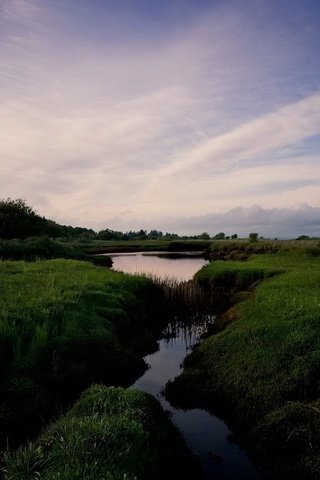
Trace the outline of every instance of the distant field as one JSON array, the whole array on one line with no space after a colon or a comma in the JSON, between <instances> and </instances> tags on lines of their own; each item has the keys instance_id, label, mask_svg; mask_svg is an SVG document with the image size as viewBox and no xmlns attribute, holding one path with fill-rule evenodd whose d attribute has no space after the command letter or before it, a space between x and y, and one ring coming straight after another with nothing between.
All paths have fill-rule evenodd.
<instances>
[{"instance_id":1,"label":"distant field","mask_svg":"<svg viewBox=\"0 0 320 480\"><path fill-rule=\"evenodd\" d=\"M125 241L107 241L93 240L89 242L71 242L75 247L89 254L92 253L111 253L137 251L188 251L186 250L195 251L203 251L212 242L209 240L149 240Z\"/></svg>"}]
</instances>

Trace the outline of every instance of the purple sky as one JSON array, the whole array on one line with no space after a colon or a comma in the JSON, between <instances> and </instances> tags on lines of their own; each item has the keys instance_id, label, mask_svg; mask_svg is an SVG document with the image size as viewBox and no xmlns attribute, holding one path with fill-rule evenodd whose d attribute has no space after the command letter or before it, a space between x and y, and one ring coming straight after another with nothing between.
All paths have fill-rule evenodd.
<instances>
[{"instance_id":1,"label":"purple sky","mask_svg":"<svg viewBox=\"0 0 320 480\"><path fill-rule=\"evenodd\" d=\"M219 232L246 234L254 230L265 236L289 237L301 234L320 235L320 1L314 0L0 0L0 197L23 198L40 213L61 223L91 227L120 229L155 228L185 233Z\"/></svg>"}]
</instances>

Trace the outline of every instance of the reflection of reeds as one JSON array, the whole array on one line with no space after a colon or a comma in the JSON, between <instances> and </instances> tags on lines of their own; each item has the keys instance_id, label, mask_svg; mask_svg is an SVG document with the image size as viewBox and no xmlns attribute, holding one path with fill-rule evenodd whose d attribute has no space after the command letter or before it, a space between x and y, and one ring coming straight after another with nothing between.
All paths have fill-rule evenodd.
<instances>
[{"instance_id":1,"label":"reflection of reeds","mask_svg":"<svg viewBox=\"0 0 320 480\"><path fill-rule=\"evenodd\" d=\"M198 315L197 319L180 319L169 323L167 327L164 332L164 339L165 343L169 345L182 340L185 345L187 350L191 349L195 344L199 342L202 336L207 332L209 328L214 322L215 318L215 314L210 314L206 315L202 315L200 318Z\"/></svg>"}]
</instances>

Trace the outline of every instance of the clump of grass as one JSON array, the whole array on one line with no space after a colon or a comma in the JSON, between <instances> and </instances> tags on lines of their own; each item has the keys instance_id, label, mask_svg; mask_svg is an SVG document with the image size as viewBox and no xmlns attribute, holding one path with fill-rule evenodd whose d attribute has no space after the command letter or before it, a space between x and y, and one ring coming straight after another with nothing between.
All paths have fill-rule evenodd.
<instances>
[{"instance_id":1,"label":"clump of grass","mask_svg":"<svg viewBox=\"0 0 320 480\"><path fill-rule=\"evenodd\" d=\"M127 390L97 385L83 393L80 399L67 414L47 429L36 442L32 443L13 454L7 454L5 459L4 476L5 480L29 480L37 478L44 480L62 479L67 480L93 480L102 479L117 480L121 479L132 480L136 479L147 480L173 479L179 477L189 479L202 478L200 469L182 441L181 437L171 424L157 401L149 395L132 389Z\"/></svg>"}]
</instances>

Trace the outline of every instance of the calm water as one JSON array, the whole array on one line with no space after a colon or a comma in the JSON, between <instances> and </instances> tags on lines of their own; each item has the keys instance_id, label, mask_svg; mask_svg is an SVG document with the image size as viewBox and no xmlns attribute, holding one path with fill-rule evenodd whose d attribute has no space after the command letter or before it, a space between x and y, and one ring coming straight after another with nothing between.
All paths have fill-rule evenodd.
<instances>
[{"instance_id":1,"label":"calm water","mask_svg":"<svg viewBox=\"0 0 320 480\"><path fill-rule=\"evenodd\" d=\"M164 334L164 338L159 341L159 350L145 358L149 368L140 379L135 382L134 387L147 392L156 397L165 409L171 412L171 418L182 434L186 442L200 459L206 474L206 478L212 480L263 480L248 458L245 451L229 440L231 432L223 421L204 410L199 409L185 410L176 409L167 402L162 393L164 387L170 378L171 380L180 373L183 360L193 346L200 341L200 336L214 320L214 315L205 315L196 322L187 325L183 323L169 324ZM175 259L159 256L155 253L151 254L123 254L111 255L114 262L113 269L131 273L140 272L151 273L158 276L175 277L181 280L188 280L206 263L203 259L192 256ZM174 330L175 336L171 336Z\"/></svg>"},{"instance_id":2,"label":"calm water","mask_svg":"<svg viewBox=\"0 0 320 480\"><path fill-rule=\"evenodd\" d=\"M178 280L183 281L191 279L195 272L197 271L208 262L201 257L199 253L191 252L181 252L182 256L177 258L179 251L171 254L167 252L139 252L137 253L129 253L109 254L113 261L113 269L129 273L146 273L158 276L167 277L173 277Z\"/></svg>"}]
</instances>

